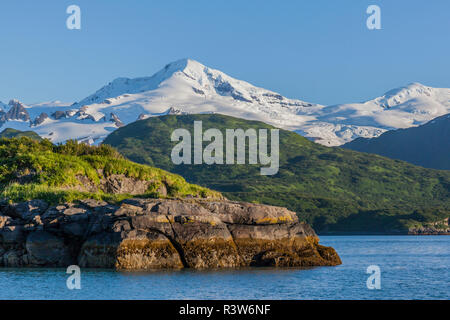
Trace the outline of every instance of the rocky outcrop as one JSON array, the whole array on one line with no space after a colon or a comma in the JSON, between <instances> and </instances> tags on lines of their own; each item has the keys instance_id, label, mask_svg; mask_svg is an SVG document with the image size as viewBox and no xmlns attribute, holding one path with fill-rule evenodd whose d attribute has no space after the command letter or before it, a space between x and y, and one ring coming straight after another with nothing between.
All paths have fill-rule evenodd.
<instances>
[{"instance_id":1,"label":"rocky outcrop","mask_svg":"<svg viewBox=\"0 0 450 320\"><path fill-rule=\"evenodd\" d=\"M118 127L123 127L124 125L124 124L116 114L112 113L110 113L110 122L112 122Z\"/></svg>"},{"instance_id":2,"label":"rocky outcrop","mask_svg":"<svg viewBox=\"0 0 450 320\"><path fill-rule=\"evenodd\" d=\"M46 120L50 118L49 117L47 113L41 113L38 117L37 116L33 122L32 121L32 126L37 126L41 124Z\"/></svg>"},{"instance_id":3,"label":"rocky outcrop","mask_svg":"<svg viewBox=\"0 0 450 320\"><path fill-rule=\"evenodd\" d=\"M150 185L154 184L154 180L141 180L137 178L128 177L123 174L112 174L108 176L104 176L102 170L98 170L99 175L102 176L98 184L94 184L89 178L83 175L80 175L76 177L80 183L78 186L71 186L70 189L87 192L97 192L101 191L106 193L115 194L125 194L136 195L145 194L148 190ZM167 196L167 188L162 182L155 191L157 192L159 196Z\"/></svg>"},{"instance_id":4,"label":"rocky outcrop","mask_svg":"<svg viewBox=\"0 0 450 320\"><path fill-rule=\"evenodd\" d=\"M51 115L53 119L58 120L62 119L63 118L68 118L69 116L68 112L66 111L56 111L51 114Z\"/></svg>"},{"instance_id":5,"label":"rocky outcrop","mask_svg":"<svg viewBox=\"0 0 450 320\"><path fill-rule=\"evenodd\" d=\"M138 116L137 120L142 120L146 119L150 117L150 115L142 113Z\"/></svg>"},{"instance_id":6,"label":"rocky outcrop","mask_svg":"<svg viewBox=\"0 0 450 320\"><path fill-rule=\"evenodd\" d=\"M192 199L177 200L161 199L129 199L117 204L110 204L102 201L88 200L56 206L49 206L41 200L34 200L18 204L0 203L0 267L64 267L74 263L82 267L133 270L196 268L224 268L256 266L295 267L339 265L341 260L333 248L321 246L315 232L307 225L298 221L296 214L284 208L238 202Z\"/></svg>"},{"instance_id":7,"label":"rocky outcrop","mask_svg":"<svg viewBox=\"0 0 450 320\"><path fill-rule=\"evenodd\" d=\"M184 111L180 108L174 107L170 107L165 113L168 115L186 115L190 113Z\"/></svg>"},{"instance_id":8,"label":"rocky outcrop","mask_svg":"<svg viewBox=\"0 0 450 320\"><path fill-rule=\"evenodd\" d=\"M413 235L450 235L450 231L449 218L442 219L444 220L429 223L425 223L421 226L412 227L408 229L408 234Z\"/></svg>"},{"instance_id":9,"label":"rocky outcrop","mask_svg":"<svg viewBox=\"0 0 450 320\"><path fill-rule=\"evenodd\" d=\"M30 121L30 117L28 112L22 103L17 100L11 100L8 105L11 106L9 110L6 114L6 120L13 120Z\"/></svg>"},{"instance_id":10,"label":"rocky outcrop","mask_svg":"<svg viewBox=\"0 0 450 320\"><path fill-rule=\"evenodd\" d=\"M80 120L92 120L93 122L97 122L96 121L95 117L90 114L86 112L88 110L88 106L85 105L76 111L75 116L77 116L77 119Z\"/></svg>"}]
</instances>

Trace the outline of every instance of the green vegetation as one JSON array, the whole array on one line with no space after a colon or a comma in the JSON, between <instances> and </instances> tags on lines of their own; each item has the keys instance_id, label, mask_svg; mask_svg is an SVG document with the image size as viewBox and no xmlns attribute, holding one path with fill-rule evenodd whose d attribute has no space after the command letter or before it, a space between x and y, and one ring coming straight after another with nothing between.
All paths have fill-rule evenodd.
<instances>
[{"instance_id":1,"label":"green vegetation","mask_svg":"<svg viewBox=\"0 0 450 320\"><path fill-rule=\"evenodd\" d=\"M334 231L361 232L403 232L413 225L425 225L450 216L450 172L427 169L409 164L405 162L339 148L329 148L314 143L293 132L280 130L280 171L274 176L260 176L260 165L174 165L170 157L172 148L177 142L171 142L171 134L174 129L183 128L188 129L193 137L193 124L195 120L202 120L203 132L209 128L216 128L225 134L225 129L240 128L270 129L274 127L255 121L250 121L216 114L214 115L194 115L154 117L136 122L117 130L109 135L104 143L113 146L130 160L158 167L182 175L187 181L205 186L221 192L228 198L239 200L284 206L297 212L300 218L312 224L314 228L320 232ZM209 142L204 142L204 148Z\"/></svg>"},{"instance_id":2,"label":"green vegetation","mask_svg":"<svg viewBox=\"0 0 450 320\"><path fill-rule=\"evenodd\" d=\"M22 131L10 128L7 128L0 133L0 138L11 138L28 137L35 140L42 140L42 139L38 134L33 131Z\"/></svg>"},{"instance_id":3,"label":"green vegetation","mask_svg":"<svg viewBox=\"0 0 450 320\"><path fill-rule=\"evenodd\" d=\"M72 141L56 146L47 140L36 141L26 137L8 139L0 138L0 198L16 202L37 198L46 200L53 204L87 198L102 199L112 201L118 201L131 196L130 194L116 194L104 192L100 185L106 178L116 175L141 181L148 181L148 187L145 193L139 196L148 197L184 197L189 195L204 197L219 197L218 193L186 182L182 177L160 169L134 163L126 159L110 146L103 145L99 147L89 146Z\"/></svg>"},{"instance_id":4,"label":"green vegetation","mask_svg":"<svg viewBox=\"0 0 450 320\"><path fill-rule=\"evenodd\" d=\"M341 146L344 148L356 151L376 154L394 159L402 160L410 163L428 168L446 170L450 170L450 113L434 119L426 124L415 127L388 131L376 138L371 139L365 138L358 138Z\"/></svg>"}]
</instances>

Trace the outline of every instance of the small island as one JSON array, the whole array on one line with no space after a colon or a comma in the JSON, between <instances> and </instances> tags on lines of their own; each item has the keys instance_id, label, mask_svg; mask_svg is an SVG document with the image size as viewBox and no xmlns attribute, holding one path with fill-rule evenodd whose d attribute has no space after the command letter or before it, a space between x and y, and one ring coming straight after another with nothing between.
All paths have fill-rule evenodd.
<instances>
[{"instance_id":1,"label":"small island","mask_svg":"<svg viewBox=\"0 0 450 320\"><path fill-rule=\"evenodd\" d=\"M47 140L39 141L27 137L0 139L0 161L2 165L0 199L0 267L66 267L73 264L86 268L110 268L125 270L230 268L256 266L291 267L329 266L341 264L341 260L334 249L320 245L317 235L308 224L300 222L295 212L280 207L251 203L229 201L220 193L185 181L181 176L156 168L131 162L109 146L89 146L70 141L63 145L54 145Z\"/></svg>"},{"instance_id":2,"label":"small island","mask_svg":"<svg viewBox=\"0 0 450 320\"><path fill-rule=\"evenodd\" d=\"M313 229L306 224L299 222L295 213L284 208L271 206L221 200L199 199L142 199L135 198L125 200L118 204L95 200L87 200L50 206L43 200L33 200L16 204L3 203L0 207L0 265L4 267L66 267L73 264L88 268L114 268L120 270L140 270L194 268L199 269L261 266L286 267L332 266L341 264L341 260L333 248L322 246Z\"/></svg>"}]
</instances>

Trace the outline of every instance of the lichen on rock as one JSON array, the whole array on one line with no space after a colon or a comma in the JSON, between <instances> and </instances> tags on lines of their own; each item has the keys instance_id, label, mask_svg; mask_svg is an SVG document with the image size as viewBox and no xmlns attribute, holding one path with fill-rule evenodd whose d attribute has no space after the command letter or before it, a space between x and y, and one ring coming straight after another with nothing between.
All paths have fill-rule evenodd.
<instances>
[{"instance_id":1,"label":"lichen on rock","mask_svg":"<svg viewBox=\"0 0 450 320\"><path fill-rule=\"evenodd\" d=\"M0 205L0 266L17 267L63 267L73 264L88 268L113 268L121 270L141 270L193 268L197 269L269 266L274 267L301 267L338 265L342 262L334 249L320 245L318 237L309 225L299 222L295 213L283 208L271 206L222 200L192 199L129 199L117 204L87 199L82 201L50 207L42 202Z\"/></svg>"}]
</instances>

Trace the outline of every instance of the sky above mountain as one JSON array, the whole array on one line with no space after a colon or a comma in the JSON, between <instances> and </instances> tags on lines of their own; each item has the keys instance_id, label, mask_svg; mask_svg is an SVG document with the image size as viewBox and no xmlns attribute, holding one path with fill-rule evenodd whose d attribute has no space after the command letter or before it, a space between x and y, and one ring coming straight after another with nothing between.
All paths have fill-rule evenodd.
<instances>
[{"instance_id":1,"label":"sky above mountain","mask_svg":"<svg viewBox=\"0 0 450 320\"><path fill-rule=\"evenodd\" d=\"M379 96L390 89L400 87L412 82L419 82L432 87L450 87L449 73L450 69L450 42L448 41L450 2L414 0L408 1L252 1L149 1L133 0L125 1L87 0L67 1L63 0L33 1L18 0L0 3L0 71L0 102L15 98L29 104L48 100L78 101L114 78L148 76L153 74L168 62L187 57L197 60L210 67L221 70L238 79L244 79L257 86L270 89L288 97L325 105L363 101ZM367 30L366 25L366 7L375 2L381 7L382 30ZM66 26L66 8L72 4L80 5L82 15L82 30L68 30Z\"/></svg>"}]
</instances>

